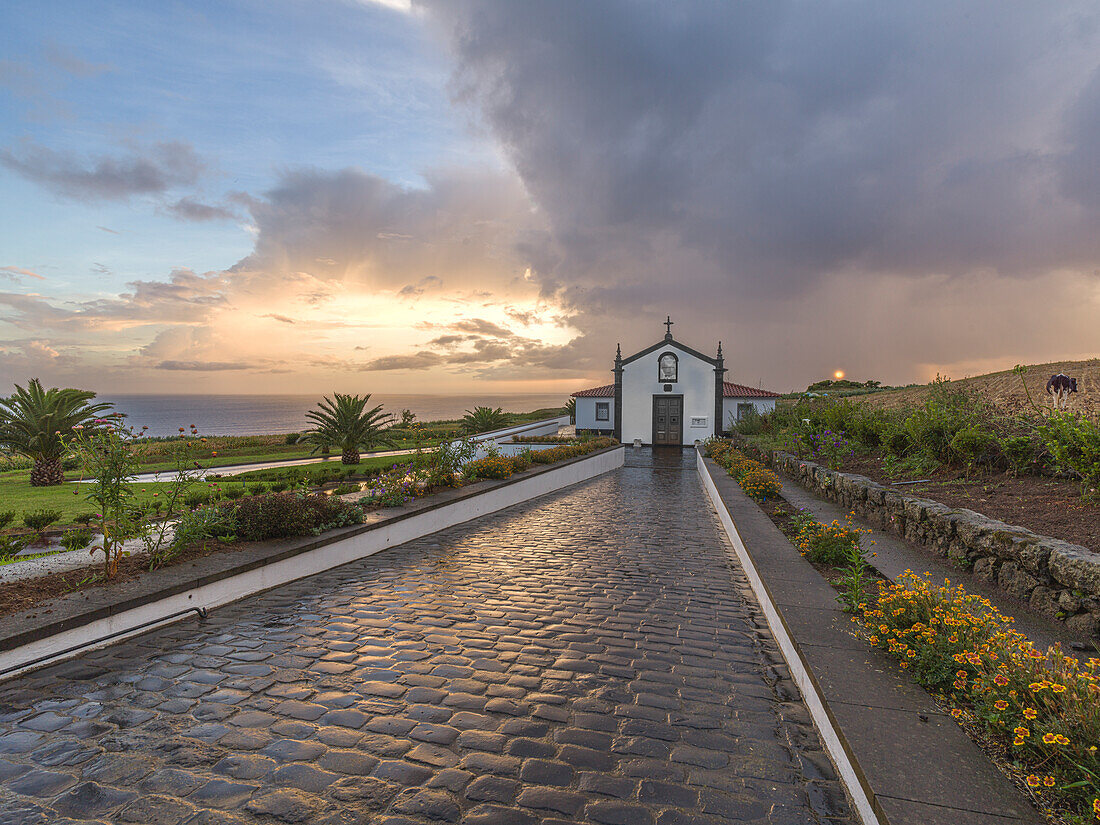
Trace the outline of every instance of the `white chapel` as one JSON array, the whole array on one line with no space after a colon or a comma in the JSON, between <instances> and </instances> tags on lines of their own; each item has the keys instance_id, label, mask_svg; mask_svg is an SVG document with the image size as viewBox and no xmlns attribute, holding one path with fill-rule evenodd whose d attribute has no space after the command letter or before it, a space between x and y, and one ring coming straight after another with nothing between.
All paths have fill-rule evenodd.
<instances>
[{"instance_id":1,"label":"white chapel","mask_svg":"<svg viewBox=\"0 0 1100 825\"><path fill-rule=\"evenodd\" d=\"M763 413L774 409L778 393L724 381L726 371L720 341L715 358L709 357L675 340L671 332L674 322L667 318L665 338L624 359L618 347L613 370L614 384L573 392L576 403L575 422L578 434L588 433L614 436L623 444L639 440L646 445L688 446L709 436L720 435L751 409Z\"/></svg>"}]
</instances>

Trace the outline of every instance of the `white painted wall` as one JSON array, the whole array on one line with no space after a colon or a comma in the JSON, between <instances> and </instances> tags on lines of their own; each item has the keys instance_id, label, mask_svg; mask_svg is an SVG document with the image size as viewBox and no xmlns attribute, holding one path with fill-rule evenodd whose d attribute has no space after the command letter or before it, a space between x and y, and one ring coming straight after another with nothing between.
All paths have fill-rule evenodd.
<instances>
[{"instance_id":1,"label":"white painted wall","mask_svg":"<svg viewBox=\"0 0 1100 825\"><path fill-rule=\"evenodd\" d=\"M684 395L683 444L689 445L714 434L715 378L713 365L700 360L676 347L668 346L658 349L625 366L623 372L622 443L630 443L636 438L648 445L652 439L653 395ZM663 389L664 383L658 380L658 359L666 352L674 352L679 360L678 381L672 384L672 391L666 394ZM692 417L706 419L701 426L691 426Z\"/></svg>"},{"instance_id":2,"label":"white painted wall","mask_svg":"<svg viewBox=\"0 0 1100 825\"><path fill-rule=\"evenodd\" d=\"M771 412L775 409L776 398L732 398L723 398L723 418L722 427L723 431L728 430L737 419L737 409L739 403L751 403L759 414Z\"/></svg>"},{"instance_id":3,"label":"white painted wall","mask_svg":"<svg viewBox=\"0 0 1100 825\"><path fill-rule=\"evenodd\" d=\"M613 430L615 417L613 398L576 397L576 412L575 425L578 430ZM604 421L597 421L596 416L596 402L608 402L608 419Z\"/></svg>"}]
</instances>

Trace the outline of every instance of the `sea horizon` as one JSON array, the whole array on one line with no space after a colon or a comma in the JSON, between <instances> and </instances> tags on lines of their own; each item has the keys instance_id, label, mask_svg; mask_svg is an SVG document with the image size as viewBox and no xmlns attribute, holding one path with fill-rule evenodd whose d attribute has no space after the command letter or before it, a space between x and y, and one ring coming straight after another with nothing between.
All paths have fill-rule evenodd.
<instances>
[{"instance_id":1,"label":"sea horizon","mask_svg":"<svg viewBox=\"0 0 1100 825\"><path fill-rule=\"evenodd\" d=\"M101 393L95 400L113 404L118 411L126 415L128 424L136 428L148 427L147 434L153 436L168 436L177 433L180 426L190 429L192 425L205 435L283 434L302 431L310 426L304 414L315 407L323 394L277 394ZM382 404L384 412L400 415L403 409L410 409L420 421L457 419L474 406L502 407L505 412L529 412L541 408L563 406L569 395L559 393L397 394L371 393L371 405Z\"/></svg>"}]
</instances>

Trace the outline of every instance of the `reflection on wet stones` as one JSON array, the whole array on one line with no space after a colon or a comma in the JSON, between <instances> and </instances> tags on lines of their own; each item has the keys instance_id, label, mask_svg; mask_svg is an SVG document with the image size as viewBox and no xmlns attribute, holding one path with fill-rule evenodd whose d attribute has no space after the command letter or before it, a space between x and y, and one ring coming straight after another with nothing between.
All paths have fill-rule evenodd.
<instances>
[{"instance_id":1,"label":"reflection on wet stones","mask_svg":"<svg viewBox=\"0 0 1100 825\"><path fill-rule=\"evenodd\" d=\"M215 611L206 622L184 622L0 685L0 825L84 821L201 825L272 822L489 823L587 822L674 825L678 823L850 821L847 803L788 673L702 498L689 454L628 451L627 467L618 472Z\"/></svg>"}]
</instances>

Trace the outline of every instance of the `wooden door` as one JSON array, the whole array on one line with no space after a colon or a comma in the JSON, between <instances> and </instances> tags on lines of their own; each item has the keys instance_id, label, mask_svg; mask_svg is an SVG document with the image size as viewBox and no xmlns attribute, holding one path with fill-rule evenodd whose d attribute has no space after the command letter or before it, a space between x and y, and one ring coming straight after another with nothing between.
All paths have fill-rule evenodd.
<instances>
[{"instance_id":1,"label":"wooden door","mask_svg":"<svg viewBox=\"0 0 1100 825\"><path fill-rule=\"evenodd\" d=\"M654 395L653 400L653 437L652 442L655 446L660 445L669 445L682 446L682 440L683 396Z\"/></svg>"}]
</instances>

